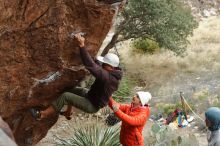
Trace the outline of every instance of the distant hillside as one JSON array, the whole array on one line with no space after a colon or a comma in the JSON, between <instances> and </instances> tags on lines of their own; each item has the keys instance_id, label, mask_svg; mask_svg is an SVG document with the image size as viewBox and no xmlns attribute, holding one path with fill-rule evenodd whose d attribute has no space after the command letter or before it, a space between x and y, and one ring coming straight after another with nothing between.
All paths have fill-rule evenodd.
<instances>
[{"instance_id":1,"label":"distant hillside","mask_svg":"<svg viewBox=\"0 0 220 146\"><path fill-rule=\"evenodd\" d=\"M216 16L220 14L220 0L180 0L182 1L190 6L194 15L198 18L208 17L212 16Z\"/></svg>"}]
</instances>

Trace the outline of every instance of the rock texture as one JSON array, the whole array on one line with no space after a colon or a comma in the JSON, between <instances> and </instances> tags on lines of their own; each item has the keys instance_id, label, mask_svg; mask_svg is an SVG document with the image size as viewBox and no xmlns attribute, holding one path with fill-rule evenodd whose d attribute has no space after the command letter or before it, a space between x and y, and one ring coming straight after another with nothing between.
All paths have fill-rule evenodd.
<instances>
[{"instance_id":1,"label":"rock texture","mask_svg":"<svg viewBox=\"0 0 220 146\"><path fill-rule=\"evenodd\" d=\"M64 91L77 85L84 77L87 73L81 62L78 49L74 40L70 38L70 33L75 31L80 32L86 32L86 44L91 54L95 56L112 25L114 18L117 13L117 5L110 5L99 3L94 0L0 0L0 59L0 114L7 122L11 127L17 143L21 146L34 145L47 134L48 129L57 121L57 116L43 121L35 121L31 116L29 112L30 108L36 106L46 107Z\"/></svg>"}]
</instances>

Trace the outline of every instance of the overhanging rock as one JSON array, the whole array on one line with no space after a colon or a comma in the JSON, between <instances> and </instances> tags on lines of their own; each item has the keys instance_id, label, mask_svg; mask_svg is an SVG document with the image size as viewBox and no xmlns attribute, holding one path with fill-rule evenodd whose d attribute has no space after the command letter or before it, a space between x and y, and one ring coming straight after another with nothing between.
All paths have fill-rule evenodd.
<instances>
[{"instance_id":1,"label":"overhanging rock","mask_svg":"<svg viewBox=\"0 0 220 146\"><path fill-rule=\"evenodd\" d=\"M0 114L9 124L14 134L17 143L22 146L33 145L43 138L51 127L57 120L57 116L38 122L33 119L28 111L31 107L38 106L46 107L64 91L69 88L76 86L86 75L86 71L82 64L76 44L70 36L71 32L86 32L86 45L89 49L90 54L95 57L102 43L113 23L114 18L117 13L117 6L108 5L99 3L94 0L0 0L0 7L0 69Z\"/></svg>"}]
</instances>

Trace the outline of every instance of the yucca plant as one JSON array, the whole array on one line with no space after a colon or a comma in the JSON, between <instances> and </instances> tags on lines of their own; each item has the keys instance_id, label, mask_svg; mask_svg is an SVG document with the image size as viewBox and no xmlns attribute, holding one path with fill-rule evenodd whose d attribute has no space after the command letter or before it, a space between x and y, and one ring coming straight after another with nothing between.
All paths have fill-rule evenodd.
<instances>
[{"instance_id":1,"label":"yucca plant","mask_svg":"<svg viewBox=\"0 0 220 146\"><path fill-rule=\"evenodd\" d=\"M57 146L121 146L120 142L119 141L119 126L109 127L102 125L94 124L90 124L83 127L78 127L74 129L74 132L72 138L66 140L58 138L59 140L59 142L57 144Z\"/></svg>"}]
</instances>

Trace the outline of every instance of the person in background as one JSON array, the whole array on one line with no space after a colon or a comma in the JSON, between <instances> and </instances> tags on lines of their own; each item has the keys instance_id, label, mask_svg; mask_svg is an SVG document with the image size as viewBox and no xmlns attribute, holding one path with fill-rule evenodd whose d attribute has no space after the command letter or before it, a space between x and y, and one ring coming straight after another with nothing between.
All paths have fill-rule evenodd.
<instances>
[{"instance_id":1,"label":"person in background","mask_svg":"<svg viewBox=\"0 0 220 146\"><path fill-rule=\"evenodd\" d=\"M46 109L41 111L35 108L30 109L31 114L36 120L40 120L48 117L53 114L60 113L60 112L64 105L68 105L67 110L63 114L68 120L71 119L72 107L73 106L85 112L90 113L96 113L100 109L104 107L108 104L109 100L113 93L113 92L117 90L122 76L122 71L119 67L119 59L117 55L112 53L107 53L104 57L100 56L97 57L97 60L101 62L101 64L97 64L92 58L85 47L85 38L79 33L74 35L74 37L77 42L79 46L79 50L82 61L85 67L95 78L94 82L89 90L84 88L76 88L71 92L65 92L57 99Z\"/></svg>"},{"instance_id":2,"label":"person in background","mask_svg":"<svg viewBox=\"0 0 220 146\"><path fill-rule=\"evenodd\" d=\"M207 141L208 139L208 146L220 146L220 108L216 107L210 107L210 109L209 107L205 113L205 119L206 117L205 121L206 125L208 128Z\"/></svg>"},{"instance_id":3,"label":"person in background","mask_svg":"<svg viewBox=\"0 0 220 146\"><path fill-rule=\"evenodd\" d=\"M150 93L141 91L134 95L131 104L120 104L113 100L113 98L110 98L109 104L110 108L114 111L115 114L122 122L120 134L120 141L123 146L144 146L144 139L142 135L142 131L144 127L144 126L149 118L150 114L150 109L148 103L151 99L152 97Z\"/></svg>"}]
</instances>

